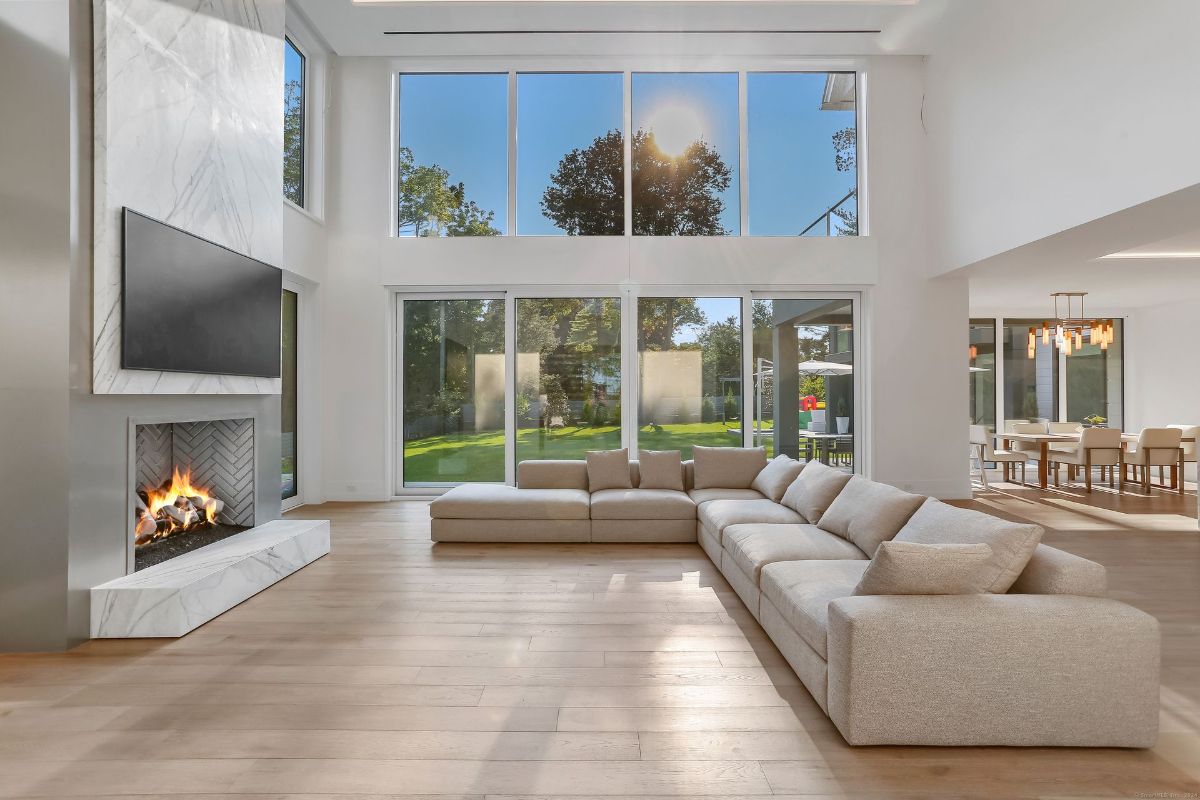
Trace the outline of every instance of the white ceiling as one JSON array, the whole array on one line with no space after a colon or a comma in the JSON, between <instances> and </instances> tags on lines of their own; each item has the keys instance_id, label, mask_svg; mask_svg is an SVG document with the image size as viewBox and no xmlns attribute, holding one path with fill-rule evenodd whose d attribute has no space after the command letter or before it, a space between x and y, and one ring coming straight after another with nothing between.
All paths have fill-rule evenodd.
<instances>
[{"instance_id":1,"label":"white ceiling","mask_svg":"<svg viewBox=\"0 0 1200 800\"><path fill-rule=\"evenodd\" d=\"M1049 293L1057 291L1087 291L1089 307L1116 313L1124 309L1200 300L1200 230L1195 226L1200 218L1200 184L1147 202L976 263L958 272L969 277L972 310L976 313L999 311L1012 314L1049 305ZM1145 254L1168 253L1196 253L1190 258L1153 258ZM1112 253L1138 258L1103 258Z\"/></svg>"},{"instance_id":2,"label":"white ceiling","mask_svg":"<svg viewBox=\"0 0 1200 800\"><path fill-rule=\"evenodd\" d=\"M524 55L639 53L710 55L717 40L722 55L752 54L859 55L896 51L916 12L918 0L605 0L491 0L356 2L352 0L291 0L335 52L344 56L417 56L466 54L506 54L514 49L513 32L521 32L519 50ZM737 32L760 31L789 31L770 34L764 47L763 36L751 37ZM940 6L941 0L924 0L927 9ZM406 35L385 35L383 31L404 31ZM718 31L683 35L681 31Z\"/></svg>"}]
</instances>

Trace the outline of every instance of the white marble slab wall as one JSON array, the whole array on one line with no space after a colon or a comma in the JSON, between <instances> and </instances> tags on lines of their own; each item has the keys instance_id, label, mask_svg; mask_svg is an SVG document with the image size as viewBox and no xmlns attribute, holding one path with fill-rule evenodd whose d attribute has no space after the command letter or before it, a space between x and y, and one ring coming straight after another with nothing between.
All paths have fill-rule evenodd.
<instances>
[{"instance_id":1,"label":"white marble slab wall","mask_svg":"<svg viewBox=\"0 0 1200 800\"><path fill-rule=\"evenodd\" d=\"M121 209L125 206L271 264L281 265L283 227L282 168L284 0L94 0L95 94L95 229L93 349L93 392L104 394L259 394L280 392L281 379L121 370Z\"/></svg>"}]
</instances>

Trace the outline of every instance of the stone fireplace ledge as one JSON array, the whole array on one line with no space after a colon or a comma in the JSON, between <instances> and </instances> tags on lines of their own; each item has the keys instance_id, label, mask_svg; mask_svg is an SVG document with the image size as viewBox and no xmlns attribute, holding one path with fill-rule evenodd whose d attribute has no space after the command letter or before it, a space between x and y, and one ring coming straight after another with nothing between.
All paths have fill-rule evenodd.
<instances>
[{"instance_id":1,"label":"stone fireplace ledge","mask_svg":"<svg viewBox=\"0 0 1200 800\"><path fill-rule=\"evenodd\" d=\"M180 637L330 552L330 529L329 520L276 520L146 569L91 589L91 634L93 638Z\"/></svg>"}]
</instances>

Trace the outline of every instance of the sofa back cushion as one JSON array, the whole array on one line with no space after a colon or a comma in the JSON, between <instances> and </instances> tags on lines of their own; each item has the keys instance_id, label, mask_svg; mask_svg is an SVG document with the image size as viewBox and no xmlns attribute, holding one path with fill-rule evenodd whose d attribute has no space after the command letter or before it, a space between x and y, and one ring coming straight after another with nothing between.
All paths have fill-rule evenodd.
<instances>
[{"instance_id":1,"label":"sofa back cushion","mask_svg":"<svg viewBox=\"0 0 1200 800\"><path fill-rule=\"evenodd\" d=\"M992 550L985 544L922 544L910 542L885 541L880 544L854 591L854 595L929 595L978 594L984 591L982 575Z\"/></svg>"},{"instance_id":2,"label":"sofa back cushion","mask_svg":"<svg viewBox=\"0 0 1200 800\"><path fill-rule=\"evenodd\" d=\"M695 488L733 488L748 489L761 470L766 466L765 448L761 447L755 448L735 448L694 446L693 451L695 466Z\"/></svg>"},{"instance_id":3,"label":"sofa back cushion","mask_svg":"<svg viewBox=\"0 0 1200 800\"><path fill-rule=\"evenodd\" d=\"M925 500L923 496L912 494L886 484L880 483L855 475L848 482L817 523L825 530L838 535L854 543L869 556L873 555L880 544L893 538Z\"/></svg>"},{"instance_id":4,"label":"sofa back cushion","mask_svg":"<svg viewBox=\"0 0 1200 800\"><path fill-rule=\"evenodd\" d=\"M753 480L750 487L758 491L768 498L776 502L780 502L786 490L800 474L804 467L804 463L796 460L785 454L781 454L769 462Z\"/></svg>"},{"instance_id":5,"label":"sofa back cushion","mask_svg":"<svg viewBox=\"0 0 1200 800\"><path fill-rule=\"evenodd\" d=\"M956 508L930 497L912 516L896 536L896 541L932 544L987 544L992 551L982 578L985 591L993 593L1006 593L1028 564L1043 535L1043 528L1034 524L1010 522L975 510Z\"/></svg>"},{"instance_id":6,"label":"sofa back cushion","mask_svg":"<svg viewBox=\"0 0 1200 800\"><path fill-rule=\"evenodd\" d=\"M786 490L780 502L800 514L809 524L817 524L826 510L850 480L851 475L832 468L820 462L808 462L800 474Z\"/></svg>"},{"instance_id":7,"label":"sofa back cushion","mask_svg":"<svg viewBox=\"0 0 1200 800\"><path fill-rule=\"evenodd\" d=\"M684 491L684 482L681 452L677 450L663 451L655 451L639 450L639 488Z\"/></svg>"},{"instance_id":8,"label":"sofa back cushion","mask_svg":"<svg viewBox=\"0 0 1200 800\"><path fill-rule=\"evenodd\" d=\"M589 490L593 492L608 489L625 489L632 488L632 478L627 449L622 448L617 450L590 451L586 452L586 465Z\"/></svg>"},{"instance_id":9,"label":"sofa back cushion","mask_svg":"<svg viewBox=\"0 0 1200 800\"><path fill-rule=\"evenodd\" d=\"M588 489L588 475L586 462L582 460L527 460L517 464L517 487L525 489Z\"/></svg>"}]
</instances>

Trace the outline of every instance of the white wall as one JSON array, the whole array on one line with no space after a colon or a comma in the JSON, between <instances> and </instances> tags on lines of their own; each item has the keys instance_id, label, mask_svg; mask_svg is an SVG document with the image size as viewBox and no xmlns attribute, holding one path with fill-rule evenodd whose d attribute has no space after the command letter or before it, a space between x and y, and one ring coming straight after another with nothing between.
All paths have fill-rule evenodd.
<instances>
[{"instance_id":1,"label":"white wall","mask_svg":"<svg viewBox=\"0 0 1200 800\"><path fill-rule=\"evenodd\" d=\"M1190 301L1136 309L1130 312L1126 320L1126 339L1125 350L1127 430L1172 424L1200 424L1200 361L1197 357L1194 330L1196 303Z\"/></svg>"},{"instance_id":2,"label":"white wall","mask_svg":"<svg viewBox=\"0 0 1200 800\"><path fill-rule=\"evenodd\" d=\"M944 497L968 494L966 423L927 437L928 424L967 419L965 348L961 346L968 316L965 280L930 281L927 277L930 257L923 187L924 146L920 115L924 68L918 57L878 57L854 62L864 70L868 129L864 132L870 237L829 239L767 238L576 238L400 239L392 236L391 163L394 149L393 78L406 62L382 58L336 58L332 75L327 211L329 266L322 288L325 495L330 499L382 499L390 496L394 413L390 375L394 329L390 290L470 289L543 286L608 288L669 287L748 289L863 290L866 315L865 379L872 430L864 445L868 472L878 478ZM753 56L737 60L699 59L664 66L684 69L755 68ZM519 62L472 59L472 69L525 68ZM517 41L506 46L507 52L523 52Z\"/></svg>"},{"instance_id":3,"label":"white wall","mask_svg":"<svg viewBox=\"0 0 1200 800\"><path fill-rule=\"evenodd\" d=\"M1190 0L1145 0L1141 2L1097 2L1093 0L972 0L946 4L944 14L931 30L924 117L928 138L937 272L954 269L1200 182L1200 150L1189 145L1200 137L1200 59L1196 58L1195 31L1200 28L1200 4Z\"/></svg>"}]
</instances>

